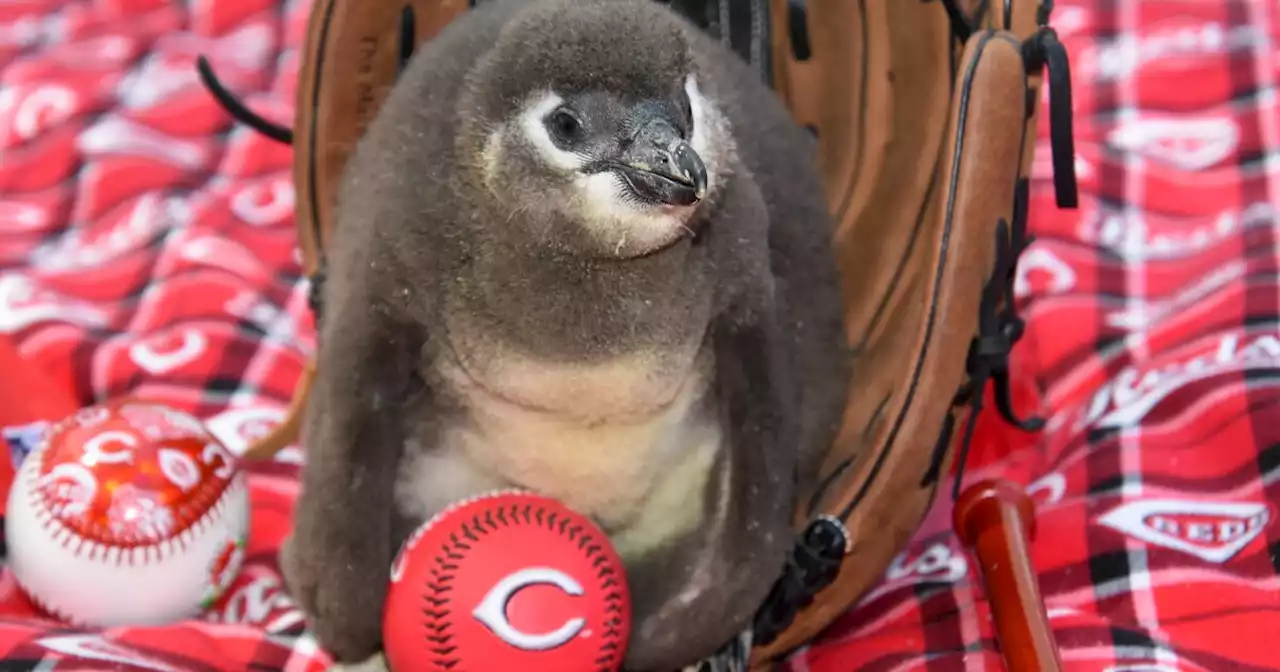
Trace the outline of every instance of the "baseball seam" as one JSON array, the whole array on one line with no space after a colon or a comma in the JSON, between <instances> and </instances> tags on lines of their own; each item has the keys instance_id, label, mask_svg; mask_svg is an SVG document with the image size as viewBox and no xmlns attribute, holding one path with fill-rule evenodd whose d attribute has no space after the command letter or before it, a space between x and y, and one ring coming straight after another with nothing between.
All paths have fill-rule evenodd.
<instances>
[{"instance_id":1,"label":"baseball seam","mask_svg":"<svg viewBox=\"0 0 1280 672\"><path fill-rule=\"evenodd\" d=\"M623 656L621 643L624 609L620 578L604 553L604 548L592 532L563 515L539 505L527 503L511 504L475 514L455 532L450 533L448 541L443 544L433 566L423 595L426 638L439 666L449 670L460 664L461 659L452 655L458 650L452 643L453 634L449 632L454 574L473 544L488 534L518 522L533 524L555 532L577 543L579 550L591 559L601 589L605 591L605 613L602 652L595 660L599 672L610 672Z\"/></svg>"},{"instance_id":2,"label":"baseball seam","mask_svg":"<svg viewBox=\"0 0 1280 672\"><path fill-rule=\"evenodd\" d=\"M93 540L71 529L58 519L38 487L43 464L44 450L36 449L23 459L20 476L27 491L28 504L39 527L55 542L77 559L86 559L116 566L146 566L156 564L186 551L195 538L221 522L233 496L239 496L246 487L243 474L237 471L217 498L203 515L195 518L183 531L171 538L145 545L125 546ZM73 616L61 607L30 591L23 591L37 607L65 622L80 627L93 625ZM54 432L52 427L45 440Z\"/></svg>"}]
</instances>

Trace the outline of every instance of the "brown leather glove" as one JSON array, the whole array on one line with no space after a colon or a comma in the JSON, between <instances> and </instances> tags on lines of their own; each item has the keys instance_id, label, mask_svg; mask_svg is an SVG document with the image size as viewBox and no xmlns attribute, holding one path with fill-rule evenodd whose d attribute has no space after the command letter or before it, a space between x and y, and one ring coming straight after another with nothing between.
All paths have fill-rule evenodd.
<instances>
[{"instance_id":1,"label":"brown leather glove","mask_svg":"<svg viewBox=\"0 0 1280 672\"><path fill-rule=\"evenodd\" d=\"M1018 419L1010 406L1006 359L1023 326L1012 309L1013 264L1026 244L1027 186L1035 148L1035 118L1044 87L1049 89L1055 188L1060 208L1076 206L1067 55L1047 25L1051 0L745 0L656 0L670 3L753 63L820 142L820 161L837 227L832 241L845 281L848 335L858 354L842 430L828 454L820 481L795 504L796 547L791 561L760 610L752 632L712 653L701 670L727 670L764 665L814 637L870 588L917 527L957 458L962 461L988 382L1004 419L1031 432L1040 421ZM230 99L202 64L206 83L239 118L294 145L298 234L305 268L317 287L323 280L325 243L332 225L332 199L345 161L412 50L469 7L469 0L315 0L304 48L294 129L270 129ZM297 416L311 382L308 374L299 383L290 420L247 452L250 459L264 459L297 438Z\"/></svg>"},{"instance_id":2,"label":"brown leather glove","mask_svg":"<svg viewBox=\"0 0 1280 672\"><path fill-rule=\"evenodd\" d=\"M864 2L771 0L775 86L800 122L817 131L830 206L837 223L832 245L842 268L847 300L847 333L858 354L843 427L824 464L822 481L796 507L795 524L800 533L792 565L756 618L754 661L773 660L814 637L871 587L918 526L957 458L962 461L989 381L1003 419L1032 432L1043 423L1017 418L1010 404L1007 357L1023 326L1011 306L1015 259L1025 246L1028 185L1035 147L1037 106L1048 85L1058 206L1076 207L1067 56L1047 23L1051 0L960 1L924 0L868 0ZM796 5L807 5L801 20Z\"/></svg>"}]
</instances>

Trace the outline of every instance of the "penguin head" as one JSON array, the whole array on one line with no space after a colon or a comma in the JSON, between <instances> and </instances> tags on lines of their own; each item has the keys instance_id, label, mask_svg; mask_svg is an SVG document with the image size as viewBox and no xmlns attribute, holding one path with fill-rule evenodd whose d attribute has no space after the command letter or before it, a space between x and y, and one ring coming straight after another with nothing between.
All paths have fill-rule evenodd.
<instances>
[{"instance_id":1,"label":"penguin head","mask_svg":"<svg viewBox=\"0 0 1280 672\"><path fill-rule=\"evenodd\" d=\"M618 258L645 256L692 236L692 220L717 187L731 137L702 88L683 19L652 0L551 0L533 5L507 25L489 55L472 71L463 110L468 115L486 189L510 212L524 213L550 243L586 254Z\"/></svg>"}]
</instances>

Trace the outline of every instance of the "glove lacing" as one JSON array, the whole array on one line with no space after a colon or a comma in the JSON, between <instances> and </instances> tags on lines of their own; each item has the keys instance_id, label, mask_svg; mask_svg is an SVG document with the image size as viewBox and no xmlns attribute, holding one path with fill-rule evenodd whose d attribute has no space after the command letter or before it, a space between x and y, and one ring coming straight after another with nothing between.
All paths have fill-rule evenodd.
<instances>
[{"instance_id":1,"label":"glove lacing","mask_svg":"<svg viewBox=\"0 0 1280 672\"><path fill-rule=\"evenodd\" d=\"M957 405L968 403L969 411L957 458L957 470L952 496L958 497L977 418L982 409L985 386L992 381L996 408L1005 421L1022 430L1033 432L1044 427L1043 417L1019 418L1013 408L1009 372L1009 358L1013 347L1023 335L1025 325L1016 312L1014 294L1017 258L1034 240L1026 234L1030 183L1022 179L1015 190L1012 227L1003 217L997 224L995 237L996 251L993 273L981 296L979 310L979 332L972 342L966 364L969 381L957 396ZM757 614L754 624L755 642L766 645L790 625L799 611L813 602L818 593L833 583L853 542L841 520L851 513L851 506L841 518L824 515L813 519L796 541L783 573ZM1070 75L1067 52L1048 23L1053 0L1044 0L1037 13L1038 30L1023 43L1023 56L1029 74L1048 68L1050 138L1056 202L1061 209L1077 207ZM965 15L955 0L941 0L951 23L953 37L963 43L974 31L973 20ZM947 416L940 442L949 442L953 416ZM1034 99L1028 101L1028 113L1034 108Z\"/></svg>"}]
</instances>

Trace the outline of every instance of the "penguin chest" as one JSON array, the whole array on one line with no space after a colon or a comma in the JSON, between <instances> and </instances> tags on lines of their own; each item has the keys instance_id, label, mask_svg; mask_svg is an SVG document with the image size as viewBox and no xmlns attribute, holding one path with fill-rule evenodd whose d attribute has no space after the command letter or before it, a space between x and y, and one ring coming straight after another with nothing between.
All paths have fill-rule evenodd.
<instances>
[{"instance_id":1,"label":"penguin chest","mask_svg":"<svg viewBox=\"0 0 1280 672\"><path fill-rule=\"evenodd\" d=\"M551 496L597 521L608 532L623 558L636 556L697 526L704 516L705 490L724 438L709 392L710 356L699 355L683 370L645 355L587 367L512 360L494 368L481 380L455 366L443 365L439 371L461 400L466 413L436 432L431 445L411 445L400 500L421 517L428 517L457 499L497 488L526 488Z\"/></svg>"}]
</instances>

